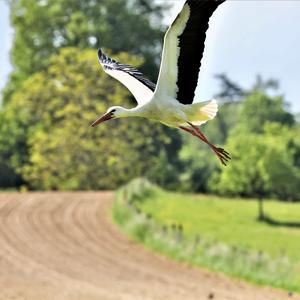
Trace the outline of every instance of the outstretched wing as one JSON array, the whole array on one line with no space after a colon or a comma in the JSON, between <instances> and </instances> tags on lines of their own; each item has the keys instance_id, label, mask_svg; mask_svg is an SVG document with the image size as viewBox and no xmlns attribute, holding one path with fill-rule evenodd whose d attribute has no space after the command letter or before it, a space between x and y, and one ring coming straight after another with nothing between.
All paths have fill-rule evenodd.
<instances>
[{"instance_id":1,"label":"outstretched wing","mask_svg":"<svg viewBox=\"0 0 300 300\"><path fill-rule=\"evenodd\" d=\"M161 66L157 86L157 92L163 95L167 95L178 100L181 104L191 104L194 99L202 57L203 56L206 33L208 27L209 19L218 6L226 0L187 0L184 5L180 13L168 30L165 35Z\"/></svg>"},{"instance_id":2,"label":"outstretched wing","mask_svg":"<svg viewBox=\"0 0 300 300\"><path fill-rule=\"evenodd\" d=\"M110 58L103 53L101 49L98 49L98 55L99 61L103 68L105 72L121 82L122 84L126 86L133 95L137 101L139 105L141 105L151 100L153 93L155 89L156 85L149 80L143 76L143 74L136 69L126 64L122 64Z\"/></svg>"}]
</instances>

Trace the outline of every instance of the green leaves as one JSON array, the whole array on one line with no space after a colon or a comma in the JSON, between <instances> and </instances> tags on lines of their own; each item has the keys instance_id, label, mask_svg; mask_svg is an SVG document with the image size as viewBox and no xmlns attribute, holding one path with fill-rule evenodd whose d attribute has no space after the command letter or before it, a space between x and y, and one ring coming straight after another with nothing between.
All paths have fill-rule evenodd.
<instances>
[{"instance_id":1,"label":"green leaves","mask_svg":"<svg viewBox=\"0 0 300 300\"><path fill-rule=\"evenodd\" d=\"M143 2L136 0L127 1L123 0L103 0L99 1L89 0L84 1L70 0L35 1L29 0L10 0L10 5L12 22L15 32L15 37L12 52L13 63L17 71L24 77L45 69L49 66L49 59L52 54L56 54L61 47L78 47L82 49L87 48L104 46L110 49L115 53L122 51L133 53L140 53L146 57L148 62L148 68L153 68L158 45L162 42L161 18L159 19L165 6L154 4L149 0ZM149 18L155 18L156 22L149 22Z\"/></svg>"},{"instance_id":2,"label":"green leaves","mask_svg":"<svg viewBox=\"0 0 300 300\"><path fill-rule=\"evenodd\" d=\"M222 194L230 195L274 197L286 200L296 200L300 198L299 186L300 178L300 169L296 162L296 153L299 153L299 143L295 141L297 135L293 117L290 113L286 112L283 107L283 99L279 97L272 98L262 93L254 92L242 102L239 113L237 126L232 130L225 147L230 152L232 159L228 167L222 168L220 173L215 173L213 177L210 181L210 186L213 191Z\"/></svg>"},{"instance_id":3,"label":"green leaves","mask_svg":"<svg viewBox=\"0 0 300 300\"><path fill-rule=\"evenodd\" d=\"M255 91L247 97L243 103L241 109L239 121L240 125L238 126L245 126L247 131L259 133L263 132L263 126L268 122L273 122L289 126L293 125L295 123L293 115L286 111L284 107L284 101L282 97L270 97L265 94L260 92Z\"/></svg>"},{"instance_id":4,"label":"green leaves","mask_svg":"<svg viewBox=\"0 0 300 300\"><path fill-rule=\"evenodd\" d=\"M51 64L46 72L38 73L28 78L19 92L15 93L11 103L7 107L6 116L9 122L16 124L15 131L10 132L14 141L22 140L24 144L24 155L16 159L15 166L33 189L81 190L105 188L110 190L134 177L148 174L153 176L153 169L161 156L164 157L164 166L170 164L165 147L173 141L166 135L168 129L141 119L124 119L105 123L96 128L90 127L90 123L105 111L109 106L116 105L132 106L129 92L114 79L106 75L99 67L95 50L87 50L81 51L76 48L66 48L51 59ZM137 66L143 62L140 58L121 53L116 59ZM26 128L25 132L18 134L18 130Z\"/></svg>"},{"instance_id":5,"label":"green leaves","mask_svg":"<svg viewBox=\"0 0 300 300\"><path fill-rule=\"evenodd\" d=\"M169 165L177 161L176 151L181 146L178 134L156 124L151 125L140 120L113 122L92 130L88 125L111 105L133 106L132 98L123 86L100 70L96 52L87 49L105 47L115 54L125 50L119 56L120 61L138 66L152 79L156 78L160 54L160 46L163 40L162 13L166 6L157 4L150 0L103 0L99 1L55 0L10 0L11 23L14 27L14 41L11 53L14 70L4 93L3 119L0 123L0 155L5 165L0 165L0 175L2 168L13 179L8 182L16 182L17 173L22 175L31 187L37 189L70 189L113 188L135 176L151 174L152 180L155 172L151 171L160 156L165 156ZM132 57L124 52L142 55Z\"/></svg>"}]
</instances>

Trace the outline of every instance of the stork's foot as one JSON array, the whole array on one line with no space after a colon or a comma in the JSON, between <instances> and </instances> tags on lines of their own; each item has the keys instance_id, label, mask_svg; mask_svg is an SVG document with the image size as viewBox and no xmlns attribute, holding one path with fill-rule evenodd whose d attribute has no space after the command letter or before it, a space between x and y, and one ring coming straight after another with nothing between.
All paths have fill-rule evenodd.
<instances>
[{"instance_id":1,"label":"stork's foot","mask_svg":"<svg viewBox=\"0 0 300 300\"><path fill-rule=\"evenodd\" d=\"M226 166L228 162L231 158L228 152L222 148L217 147L213 145L211 145L211 148L220 160L222 164Z\"/></svg>"},{"instance_id":2,"label":"stork's foot","mask_svg":"<svg viewBox=\"0 0 300 300\"><path fill-rule=\"evenodd\" d=\"M179 128L190 133L191 134L197 137L207 144L209 145L209 146L217 156L223 165L226 166L228 162L231 158L229 153L225 150L223 148L217 147L209 142L205 136L198 127L192 124L193 123L187 123L194 129L190 129L186 127L180 126Z\"/></svg>"},{"instance_id":3,"label":"stork's foot","mask_svg":"<svg viewBox=\"0 0 300 300\"><path fill-rule=\"evenodd\" d=\"M205 136L201 131L199 127L196 126L191 123L188 124L194 129L194 130L199 138L206 143L207 143L217 156L220 160L222 164L226 166L228 161L231 159L230 155L227 151L222 148L217 147L209 142Z\"/></svg>"}]
</instances>

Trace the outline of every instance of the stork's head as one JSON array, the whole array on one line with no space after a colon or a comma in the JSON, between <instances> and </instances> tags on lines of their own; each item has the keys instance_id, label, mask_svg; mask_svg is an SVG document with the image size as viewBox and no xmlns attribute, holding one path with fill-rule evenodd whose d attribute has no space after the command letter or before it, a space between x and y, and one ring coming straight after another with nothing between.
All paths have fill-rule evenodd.
<instances>
[{"instance_id":1,"label":"stork's head","mask_svg":"<svg viewBox=\"0 0 300 300\"><path fill-rule=\"evenodd\" d=\"M127 116L127 112L128 110L122 107L118 106L112 106L114 107L110 107L105 114L100 117L91 124L92 127L94 127L98 125L103 122L121 117L125 117Z\"/></svg>"}]
</instances>

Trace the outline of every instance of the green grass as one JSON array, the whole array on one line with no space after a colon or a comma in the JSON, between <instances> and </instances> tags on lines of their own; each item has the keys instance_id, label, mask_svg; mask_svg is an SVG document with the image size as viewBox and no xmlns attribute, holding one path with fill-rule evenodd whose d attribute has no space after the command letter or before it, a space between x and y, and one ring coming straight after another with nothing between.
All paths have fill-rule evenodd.
<instances>
[{"instance_id":1,"label":"green grass","mask_svg":"<svg viewBox=\"0 0 300 300\"><path fill-rule=\"evenodd\" d=\"M113 210L113 218L130 237L151 249L171 257L174 259L228 274L232 276L246 279L255 283L274 286L294 291L300 291L300 228L284 226L274 226L257 221L257 202L252 200L228 199L209 196L169 193L153 187L137 191L137 182L131 186L132 191L128 187L126 197L120 196L123 192L119 192L118 201L116 201ZM266 201L265 206L266 213L275 220L281 222L300 222L300 204L281 203L274 201ZM177 226L182 226L183 230L179 230Z\"/></svg>"},{"instance_id":2,"label":"green grass","mask_svg":"<svg viewBox=\"0 0 300 300\"><path fill-rule=\"evenodd\" d=\"M283 254L295 261L300 261L300 228L278 227L257 221L257 202L252 200L243 200L239 199L233 200L211 196L177 194L160 191L155 194L155 197L148 198L143 201L138 202L137 206L147 213L151 214L158 223L165 224L179 223L183 225L184 231L187 236L199 234L205 237L250 250L258 251L262 251L272 256L279 256ZM281 203L274 201L267 201L265 204L265 209L268 215L277 220L282 221L296 221L300 222L300 204Z\"/></svg>"}]
</instances>

